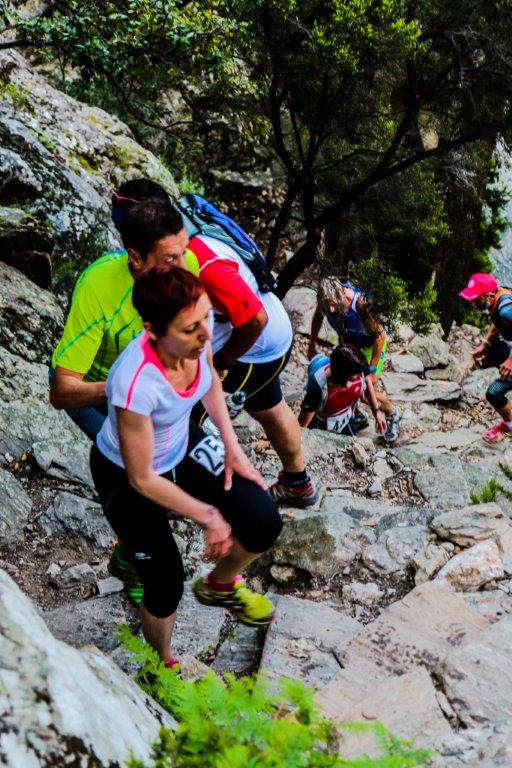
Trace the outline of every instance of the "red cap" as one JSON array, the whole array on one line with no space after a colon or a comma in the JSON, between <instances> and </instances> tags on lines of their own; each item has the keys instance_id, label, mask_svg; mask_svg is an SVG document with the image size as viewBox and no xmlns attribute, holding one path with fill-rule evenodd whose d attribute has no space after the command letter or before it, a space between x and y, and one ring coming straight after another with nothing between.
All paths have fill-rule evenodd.
<instances>
[{"instance_id":1,"label":"red cap","mask_svg":"<svg viewBox=\"0 0 512 768\"><path fill-rule=\"evenodd\" d=\"M470 278L467 287L462 290L459 294L460 297L466 300L471 301L487 293L491 293L497 290L499 284L493 275L484 273L475 273Z\"/></svg>"}]
</instances>

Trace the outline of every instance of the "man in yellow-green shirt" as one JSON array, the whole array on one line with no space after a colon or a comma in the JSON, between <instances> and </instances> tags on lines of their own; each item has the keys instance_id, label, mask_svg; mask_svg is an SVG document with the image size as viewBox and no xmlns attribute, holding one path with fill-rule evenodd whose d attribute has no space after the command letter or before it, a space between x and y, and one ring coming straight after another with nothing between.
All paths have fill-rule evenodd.
<instances>
[{"instance_id":1,"label":"man in yellow-green shirt","mask_svg":"<svg viewBox=\"0 0 512 768\"><path fill-rule=\"evenodd\" d=\"M130 247L125 251L117 251L103 255L82 273L74 290L71 307L61 339L52 357L50 400L54 407L66 410L70 416L89 437L94 438L103 423L106 413L105 382L112 364L127 345L142 329L142 321L132 305L131 295L134 281L144 268L158 264L172 263L196 271L192 263L188 263L185 254L188 236L179 213L170 205L155 206L154 219L151 223L152 249ZM145 200L158 199L170 203L168 196L160 186L146 179L136 179L123 184L118 193L114 193L112 217L117 228L121 227L127 209Z\"/></svg>"}]
</instances>

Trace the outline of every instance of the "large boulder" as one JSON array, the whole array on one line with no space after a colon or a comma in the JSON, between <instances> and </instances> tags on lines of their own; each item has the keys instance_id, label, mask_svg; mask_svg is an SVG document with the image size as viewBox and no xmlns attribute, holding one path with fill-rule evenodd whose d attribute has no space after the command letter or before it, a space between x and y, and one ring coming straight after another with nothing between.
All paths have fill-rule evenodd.
<instances>
[{"instance_id":1,"label":"large boulder","mask_svg":"<svg viewBox=\"0 0 512 768\"><path fill-rule=\"evenodd\" d=\"M38 287L18 270L0 262L0 346L17 356L34 363L48 364L53 350L58 340L64 320L63 313L54 296L49 292Z\"/></svg>"},{"instance_id":2,"label":"large boulder","mask_svg":"<svg viewBox=\"0 0 512 768\"><path fill-rule=\"evenodd\" d=\"M420 359L426 369L430 369L447 366L450 361L450 350L448 344L436 335L433 334L429 335L418 335L409 343L409 351Z\"/></svg>"},{"instance_id":3,"label":"large boulder","mask_svg":"<svg viewBox=\"0 0 512 768\"><path fill-rule=\"evenodd\" d=\"M89 464L90 442L63 411L55 411L48 402L15 400L7 403L0 402L0 423L2 427L0 434L0 456L8 454L18 458L23 452L31 452L41 469L49 475L83 485L92 489L93 485Z\"/></svg>"},{"instance_id":4,"label":"large boulder","mask_svg":"<svg viewBox=\"0 0 512 768\"><path fill-rule=\"evenodd\" d=\"M107 768L124 765L131 754L143 762L149 760L151 743L156 739L161 724L173 725L171 719L144 695L136 685L109 660L95 649L78 651L55 639L31 603L5 573L0 570L0 706L2 713L2 725L0 737L0 763L7 768L74 765Z\"/></svg>"},{"instance_id":5,"label":"large boulder","mask_svg":"<svg viewBox=\"0 0 512 768\"><path fill-rule=\"evenodd\" d=\"M54 259L58 262L84 253L88 242L95 239L99 230L106 245L115 245L118 241L109 213L111 189L127 178L146 176L160 183L174 196L178 192L171 175L153 154L136 143L129 128L117 118L100 109L86 105L52 87L21 54L4 50L0 55L0 71L4 85L0 98L0 201L2 205L22 208L26 215L17 221L11 217L12 232L19 231L20 243L31 226L37 229L37 238L32 241L33 252L49 256L55 239ZM31 252L21 248L16 265L24 269L20 256ZM44 220L49 227L44 230L35 223ZM12 261L13 250L4 251Z\"/></svg>"},{"instance_id":6,"label":"large boulder","mask_svg":"<svg viewBox=\"0 0 512 768\"><path fill-rule=\"evenodd\" d=\"M467 547L483 540L499 536L507 531L512 531L512 527L499 506L495 503L485 503L467 506L461 509L448 511L436 517L431 521L430 526L440 537L463 547Z\"/></svg>"},{"instance_id":7,"label":"large boulder","mask_svg":"<svg viewBox=\"0 0 512 768\"><path fill-rule=\"evenodd\" d=\"M397 373L387 372L382 375L382 382L388 395L394 400L409 402L451 402L460 398L460 387L456 382L440 380L438 381L423 379L411 373Z\"/></svg>"},{"instance_id":8,"label":"large boulder","mask_svg":"<svg viewBox=\"0 0 512 768\"><path fill-rule=\"evenodd\" d=\"M17 478L5 469L0 468L0 545L6 545L13 544L22 538L23 534L23 528L26 522L32 506L31 501L20 482Z\"/></svg>"}]
</instances>

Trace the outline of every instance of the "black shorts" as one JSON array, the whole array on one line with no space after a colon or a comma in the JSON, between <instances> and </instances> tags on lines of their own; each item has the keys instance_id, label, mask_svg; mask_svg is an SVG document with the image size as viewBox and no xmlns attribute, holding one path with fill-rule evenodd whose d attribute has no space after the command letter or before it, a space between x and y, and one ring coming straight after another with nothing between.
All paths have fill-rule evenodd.
<instances>
[{"instance_id":1,"label":"black shorts","mask_svg":"<svg viewBox=\"0 0 512 768\"><path fill-rule=\"evenodd\" d=\"M285 354L276 360L266 363L244 363L240 361L230 368L226 378L222 381L223 390L228 393L242 391L246 392L245 410L250 413L271 409L282 401L283 397L280 380L280 375L289 360L293 343ZM192 412L192 419L201 426L208 413L199 402Z\"/></svg>"},{"instance_id":2,"label":"black shorts","mask_svg":"<svg viewBox=\"0 0 512 768\"><path fill-rule=\"evenodd\" d=\"M181 557L169 526L168 511L140 494L130 486L126 471L108 460L94 444L91 453L91 469L95 485L105 514L111 526L122 542L128 558L133 564L144 586L143 604L151 614L163 618L174 613L183 593L184 572ZM164 476L194 497L217 507L231 527L236 538L247 551L257 554L270 548L281 532L282 524L277 507L270 494L247 479L234 475L232 489L224 491L223 446L218 439L205 433L191 422L189 442L186 455L178 465Z\"/></svg>"}]
</instances>

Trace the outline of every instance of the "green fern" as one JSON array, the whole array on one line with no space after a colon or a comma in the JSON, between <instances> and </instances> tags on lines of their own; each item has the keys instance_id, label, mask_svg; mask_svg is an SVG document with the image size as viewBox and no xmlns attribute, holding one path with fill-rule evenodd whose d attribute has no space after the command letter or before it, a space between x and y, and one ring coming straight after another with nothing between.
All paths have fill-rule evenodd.
<instances>
[{"instance_id":1,"label":"green fern","mask_svg":"<svg viewBox=\"0 0 512 768\"><path fill-rule=\"evenodd\" d=\"M495 502L499 493L509 500L512 500L512 493L501 484L495 477L491 477L482 488L480 492L472 491L470 493L470 501L471 505L483 503ZM512 481L512 471L508 466L501 462L499 465L500 470L504 473L508 480Z\"/></svg>"},{"instance_id":2,"label":"green fern","mask_svg":"<svg viewBox=\"0 0 512 768\"><path fill-rule=\"evenodd\" d=\"M297 680L283 679L272 683L261 673L253 677L237 678L229 673L222 679L210 671L201 679L193 683L183 680L173 672L164 668L153 649L132 634L127 627L122 627L119 636L125 647L142 666L138 679L139 685L177 720L176 729L163 728L153 747L150 764L133 758L128 761L127 768L410 768L424 764L432 753L423 749L414 749L411 743L400 739L379 723L370 725L353 723L342 727L373 733L382 755L374 759L365 755L355 760L344 760L339 751L342 734L338 728L319 713L314 692Z\"/></svg>"}]
</instances>

